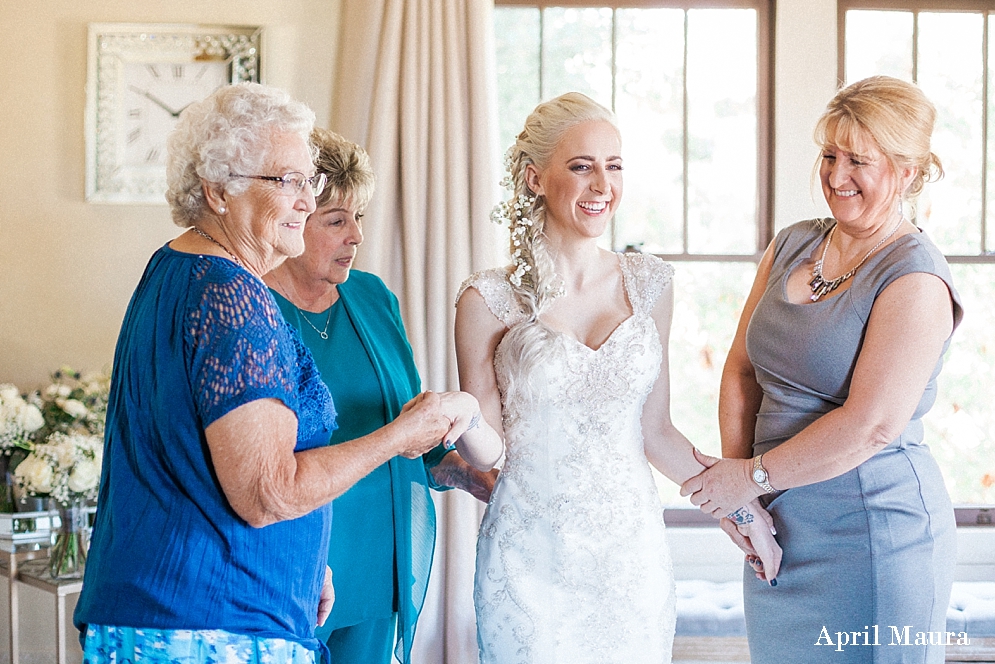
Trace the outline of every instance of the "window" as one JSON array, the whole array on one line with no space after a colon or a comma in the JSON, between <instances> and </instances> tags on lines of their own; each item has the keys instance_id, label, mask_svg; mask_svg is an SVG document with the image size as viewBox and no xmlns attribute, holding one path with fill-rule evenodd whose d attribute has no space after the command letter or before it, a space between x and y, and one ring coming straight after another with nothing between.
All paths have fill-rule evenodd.
<instances>
[{"instance_id":1,"label":"window","mask_svg":"<svg viewBox=\"0 0 995 664\"><path fill-rule=\"evenodd\" d=\"M625 163L625 196L606 243L618 251L630 245L677 263L677 302L670 347L674 421L705 452L718 455L717 396L721 369L760 257L773 234L769 211L770 3L764 0L656 1L635 0L604 6L568 0L553 6L522 0L497 0L494 14L497 56L500 140L503 147L510 146L529 112L541 101L575 89L615 110L622 134ZM682 502L670 481L661 480L661 491L666 501Z\"/></svg>"},{"instance_id":2,"label":"window","mask_svg":"<svg viewBox=\"0 0 995 664\"><path fill-rule=\"evenodd\" d=\"M917 222L946 254L965 308L965 317L948 351L940 378L938 400L926 419L927 440L943 471L955 503L995 503L995 310L990 303L995 277L995 43L995 1L935 0L931 2L911 2L840 0L840 79L850 82L879 73L916 82L936 106L938 114L932 149L940 157L946 173L944 179L928 186L920 202Z\"/></svg>"}]
</instances>

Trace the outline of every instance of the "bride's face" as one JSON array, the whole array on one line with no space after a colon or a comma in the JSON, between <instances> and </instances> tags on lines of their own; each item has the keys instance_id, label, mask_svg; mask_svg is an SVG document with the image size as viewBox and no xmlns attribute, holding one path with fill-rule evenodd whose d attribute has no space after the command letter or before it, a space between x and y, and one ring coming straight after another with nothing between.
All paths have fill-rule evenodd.
<instances>
[{"instance_id":1,"label":"bride's face","mask_svg":"<svg viewBox=\"0 0 995 664\"><path fill-rule=\"evenodd\" d=\"M576 124L564 133L547 165L541 171L530 165L526 174L530 187L537 194L546 198L546 218L545 233L550 234L578 235L587 238L597 238L605 231L621 200L622 192L622 165L620 137L613 124L603 120L593 120Z\"/></svg>"}]
</instances>

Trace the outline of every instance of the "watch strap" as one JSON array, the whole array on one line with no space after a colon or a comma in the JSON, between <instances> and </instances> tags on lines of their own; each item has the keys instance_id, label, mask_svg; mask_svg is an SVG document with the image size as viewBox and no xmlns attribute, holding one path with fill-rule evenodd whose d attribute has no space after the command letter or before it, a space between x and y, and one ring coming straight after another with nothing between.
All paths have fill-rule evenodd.
<instances>
[{"instance_id":1,"label":"watch strap","mask_svg":"<svg viewBox=\"0 0 995 664\"><path fill-rule=\"evenodd\" d=\"M768 473L762 462L763 453L754 458L752 478L767 494L775 494L777 490L770 484Z\"/></svg>"}]
</instances>

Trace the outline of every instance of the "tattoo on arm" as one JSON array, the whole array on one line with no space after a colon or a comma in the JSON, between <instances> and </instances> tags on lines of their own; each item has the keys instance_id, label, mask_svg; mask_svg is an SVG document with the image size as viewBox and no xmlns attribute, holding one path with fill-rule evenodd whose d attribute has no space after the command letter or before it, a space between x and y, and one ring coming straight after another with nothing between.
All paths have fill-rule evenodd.
<instances>
[{"instance_id":1,"label":"tattoo on arm","mask_svg":"<svg viewBox=\"0 0 995 664\"><path fill-rule=\"evenodd\" d=\"M742 507L726 516L737 525L746 525L754 522L754 516L747 507Z\"/></svg>"},{"instance_id":2,"label":"tattoo on arm","mask_svg":"<svg viewBox=\"0 0 995 664\"><path fill-rule=\"evenodd\" d=\"M466 430L467 431L471 430L479 426L479 422L481 417L481 413L479 410L472 418Z\"/></svg>"}]
</instances>

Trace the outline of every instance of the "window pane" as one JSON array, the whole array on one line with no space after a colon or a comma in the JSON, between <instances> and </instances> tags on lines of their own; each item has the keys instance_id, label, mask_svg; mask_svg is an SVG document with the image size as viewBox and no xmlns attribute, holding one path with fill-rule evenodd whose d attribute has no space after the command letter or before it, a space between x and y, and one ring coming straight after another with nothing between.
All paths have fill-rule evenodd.
<instances>
[{"instance_id":1,"label":"window pane","mask_svg":"<svg viewBox=\"0 0 995 664\"><path fill-rule=\"evenodd\" d=\"M691 253L726 253L753 254L756 250L757 130L756 10L689 10L688 15L688 124L689 128L688 181L688 248Z\"/></svg>"},{"instance_id":2,"label":"window pane","mask_svg":"<svg viewBox=\"0 0 995 664\"><path fill-rule=\"evenodd\" d=\"M941 468L954 503L995 503L995 354L991 331L995 328L995 309L990 305L993 276L993 265L951 265L955 285L962 298L965 311L964 320L955 333L939 378L937 402L924 420L926 425L926 439Z\"/></svg>"},{"instance_id":3,"label":"window pane","mask_svg":"<svg viewBox=\"0 0 995 664\"><path fill-rule=\"evenodd\" d=\"M503 152L513 143L527 116L540 100L539 84L540 74L540 9L534 8L497 7L493 16L495 33L499 131L500 148Z\"/></svg>"},{"instance_id":4,"label":"window pane","mask_svg":"<svg viewBox=\"0 0 995 664\"><path fill-rule=\"evenodd\" d=\"M608 8L546 8L543 14L543 80L542 99L548 99L570 91L577 91L586 94L607 107L612 108L612 10Z\"/></svg>"},{"instance_id":5,"label":"window pane","mask_svg":"<svg viewBox=\"0 0 995 664\"><path fill-rule=\"evenodd\" d=\"M722 369L738 323L743 304L752 284L756 271L755 263L686 262L675 265L675 306L669 348L672 417L676 427L706 454L721 457L717 418L718 390ZM658 482L664 503L689 504L687 499L679 497L679 487L661 476Z\"/></svg>"},{"instance_id":6,"label":"window pane","mask_svg":"<svg viewBox=\"0 0 995 664\"><path fill-rule=\"evenodd\" d=\"M925 228L945 254L978 254L981 248L982 82L983 17L979 14L963 13L919 13L918 83L937 108L937 120L932 142L933 150L944 164L945 178L927 188L928 199L924 198L918 215L919 225Z\"/></svg>"},{"instance_id":7,"label":"window pane","mask_svg":"<svg viewBox=\"0 0 995 664\"><path fill-rule=\"evenodd\" d=\"M995 251L995 201L991 198L995 190L995 93L995 50L995 15L988 15L988 33L989 37L988 54L988 88L989 92L988 105L988 141L986 158L987 162L987 179L986 188L987 192L986 219L986 240L984 250L990 252Z\"/></svg>"},{"instance_id":8,"label":"window pane","mask_svg":"<svg viewBox=\"0 0 995 664\"><path fill-rule=\"evenodd\" d=\"M625 159L625 184L623 204L617 216L615 246L621 248L629 244L641 244L644 251L656 253L680 253L684 251L683 234L683 95L684 11L679 9L621 9L617 11L616 111L623 134L623 152Z\"/></svg>"},{"instance_id":9,"label":"window pane","mask_svg":"<svg viewBox=\"0 0 995 664\"><path fill-rule=\"evenodd\" d=\"M873 75L887 75L907 81L913 80L913 16L910 12L852 10L846 12L846 44L845 61L846 81L851 83Z\"/></svg>"}]
</instances>

